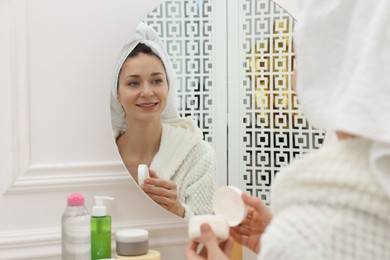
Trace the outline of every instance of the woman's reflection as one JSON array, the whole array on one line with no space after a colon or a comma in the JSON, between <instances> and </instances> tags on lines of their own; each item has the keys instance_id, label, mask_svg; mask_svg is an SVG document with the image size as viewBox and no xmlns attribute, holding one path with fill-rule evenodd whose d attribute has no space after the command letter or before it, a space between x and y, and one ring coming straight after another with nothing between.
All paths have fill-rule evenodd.
<instances>
[{"instance_id":1,"label":"woman's reflection","mask_svg":"<svg viewBox=\"0 0 390 260\"><path fill-rule=\"evenodd\" d=\"M126 167L134 179L138 181L137 171L139 163L149 165L150 176L141 187L144 192L157 203L172 213L187 219L193 215L212 213L211 204L212 196L216 188L217 175L216 170L216 155L214 149L204 140L201 131L192 119L179 117L176 105L176 76L168 56L156 31L144 23L140 23L135 30L122 50L114 72L111 102L111 112L113 129L119 152Z\"/></svg>"}]
</instances>

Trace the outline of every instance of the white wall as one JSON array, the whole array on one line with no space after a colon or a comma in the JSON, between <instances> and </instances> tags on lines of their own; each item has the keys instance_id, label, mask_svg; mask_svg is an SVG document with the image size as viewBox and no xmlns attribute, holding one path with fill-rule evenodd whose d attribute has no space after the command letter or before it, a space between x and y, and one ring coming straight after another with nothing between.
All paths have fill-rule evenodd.
<instances>
[{"instance_id":1,"label":"white wall","mask_svg":"<svg viewBox=\"0 0 390 260\"><path fill-rule=\"evenodd\" d=\"M0 0L0 204L0 259L60 259L60 219L66 203L66 196L73 191L86 195L87 205L90 210L94 195L108 195L117 198L108 208L113 218L113 231L129 227L139 227L148 229L151 235L150 246L163 252L163 259L182 259L187 240L186 223L155 205L138 187L126 173L116 149L110 128L109 97L111 74L118 52L132 28L163 0L149 0L145 1L123 0L107 1L93 0ZM288 10L297 10L295 1L278 1Z\"/></svg>"}]
</instances>

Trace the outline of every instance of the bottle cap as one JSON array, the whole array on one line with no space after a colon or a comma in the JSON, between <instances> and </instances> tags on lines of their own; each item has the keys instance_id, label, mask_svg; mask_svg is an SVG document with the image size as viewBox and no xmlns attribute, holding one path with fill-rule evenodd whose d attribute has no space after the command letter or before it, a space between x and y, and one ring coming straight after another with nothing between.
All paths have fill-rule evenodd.
<instances>
[{"instance_id":1,"label":"bottle cap","mask_svg":"<svg viewBox=\"0 0 390 260\"><path fill-rule=\"evenodd\" d=\"M84 205L84 198L81 194L77 193L72 193L74 194L70 194L67 198L67 205L70 206L79 206Z\"/></svg>"},{"instance_id":2,"label":"bottle cap","mask_svg":"<svg viewBox=\"0 0 390 260\"><path fill-rule=\"evenodd\" d=\"M144 180L150 176L149 173L149 171L147 165L143 164L140 164L138 167L138 184L140 185L144 183Z\"/></svg>"},{"instance_id":3,"label":"bottle cap","mask_svg":"<svg viewBox=\"0 0 390 260\"><path fill-rule=\"evenodd\" d=\"M106 207L103 203L103 200L114 200L114 198L107 196L95 196L95 204L92 208L92 216L101 217L103 217L107 215L107 212Z\"/></svg>"},{"instance_id":4,"label":"bottle cap","mask_svg":"<svg viewBox=\"0 0 390 260\"><path fill-rule=\"evenodd\" d=\"M226 219L228 223L231 227L239 225L243 221L246 216L247 212L247 207L241 198L242 192L241 190L235 187L231 186L226 186L218 189L215 193L213 197L213 208L215 215L222 216Z\"/></svg>"}]
</instances>

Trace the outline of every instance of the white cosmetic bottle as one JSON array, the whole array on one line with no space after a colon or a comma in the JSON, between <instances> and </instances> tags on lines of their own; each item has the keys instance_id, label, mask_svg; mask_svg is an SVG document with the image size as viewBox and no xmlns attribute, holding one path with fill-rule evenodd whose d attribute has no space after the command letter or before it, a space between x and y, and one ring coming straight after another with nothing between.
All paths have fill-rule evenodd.
<instances>
[{"instance_id":1,"label":"white cosmetic bottle","mask_svg":"<svg viewBox=\"0 0 390 260\"><path fill-rule=\"evenodd\" d=\"M62 244L62 260L90 260L91 255L90 252L91 248L90 237L90 216L84 204L84 197L80 194L74 193L69 195L67 199L67 206L63 213L62 218L61 240Z\"/></svg>"},{"instance_id":2,"label":"white cosmetic bottle","mask_svg":"<svg viewBox=\"0 0 390 260\"><path fill-rule=\"evenodd\" d=\"M150 177L149 175L149 171L148 166L144 164L140 164L138 167L138 184L141 185L144 183L145 179Z\"/></svg>"}]
</instances>

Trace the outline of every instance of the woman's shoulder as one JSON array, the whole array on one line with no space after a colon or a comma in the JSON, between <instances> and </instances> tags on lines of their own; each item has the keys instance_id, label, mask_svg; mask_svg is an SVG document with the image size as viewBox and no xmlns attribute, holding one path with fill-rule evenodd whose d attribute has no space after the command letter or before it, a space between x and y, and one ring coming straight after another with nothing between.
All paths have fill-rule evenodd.
<instances>
[{"instance_id":1,"label":"woman's shoulder","mask_svg":"<svg viewBox=\"0 0 390 260\"><path fill-rule=\"evenodd\" d=\"M203 135L201 130L193 119L189 118L179 117L180 118L167 119L162 121L163 129L163 136L166 137L177 139L187 140L193 145L203 139Z\"/></svg>"},{"instance_id":2,"label":"woman's shoulder","mask_svg":"<svg viewBox=\"0 0 390 260\"><path fill-rule=\"evenodd\" d=\"M198 153L203 154L210 154L210 153L214 154L216 153L215 150L211 144L204 140L201 140L194 148L195 151L196 149Z\"/></svg>"},{"instance_id":3,"label":"woman's shoulder","mask_svg":"<svg viewBox=\"0 0 390 260\"><path fill-rule=\"evenodd\" d=\"M178 128L186 129L190 130L197 129L199 128L197 124L194 119L187 117L177 117L179 118L164 119L162 122L162 124L168 126Z\"/></svg>"}]
</instances>

